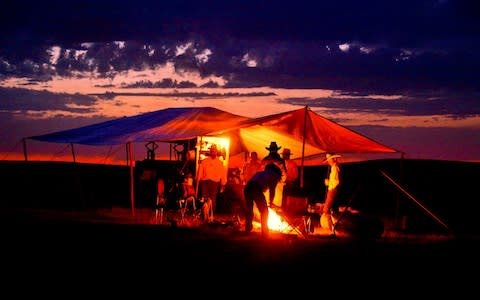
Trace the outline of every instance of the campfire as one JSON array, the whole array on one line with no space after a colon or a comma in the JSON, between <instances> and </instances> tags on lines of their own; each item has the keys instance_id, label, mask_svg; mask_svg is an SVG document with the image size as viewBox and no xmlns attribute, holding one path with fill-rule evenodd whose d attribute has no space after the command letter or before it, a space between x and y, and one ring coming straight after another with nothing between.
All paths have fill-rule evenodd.
<instances>
[{"instance_id":1,"label":"campfire","mask_svg":"<svg viewBox=\"0 0 480 300\"><path fill-rule=\"evenodd\" d=\"M269 207L269 212L268 225L269 229L275 231L283 233L291 232L293 229L291 225L274 210L270 208Z\"/></svg>"},{"instance_id":2,"label":"campfire","mask_svg":"<svg viewBox=\"0 0 480 300\"><path fill-rule=\"evenodd\" d=\"M272 231L274 231L282 233L290 233L294 232L294 228L281 216L273 209L268 207L269 211L268 224L268 228ZM255 222L256 227L260 229L261 226L259 222Z\"/></svg>"}]
</instances>

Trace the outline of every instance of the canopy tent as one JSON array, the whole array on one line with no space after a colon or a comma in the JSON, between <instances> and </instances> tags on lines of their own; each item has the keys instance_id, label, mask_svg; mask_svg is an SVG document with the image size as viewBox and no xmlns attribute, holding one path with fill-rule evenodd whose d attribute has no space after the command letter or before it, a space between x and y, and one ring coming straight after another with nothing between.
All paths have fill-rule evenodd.
<instances>
[{"instance_id":1,"label":"canopy tent","mask_svg":"<svg viewBox=\"0 0 480 300\"><path fill-rule=\"evenodd\" d=\"M52 133L43 135L27 137L29 139L54 143L71 143L73 152L73 144L94 145L106 145L127 144L127 161L130 168L130 179L131 203L132 213L134 216L134 185L132 145L133 142L144 142L161 141L165 142L174 141L187 140L204 135L220 128L228 128L247 118L210 107L192 107L188 108L171 108L142 114L129 117L125 117L91 125ZM26 147L24 143L24 151L26 154Z\"/></svg>"},{"instance_id":2,"label":"canopy tent","mask_svg":"<svg viewBox=\"0 0 480 300\"><path fill-rule=\"evenodd\" d=\"M344 153L394 153L399 151L381 144L334 122L318 115L307 107L296 110L255 118L248 118L210 107L185 107L183 108L170 108L128 117L120 118L104 122L67 130L36 136L27 137L28 139L56 143L65 143L91 145L112 145L136 142L171 142L187 140L202 136L228 136L231 140L230 154L236 154L246 151L257 151L260 155L266 151L265 147L269 145L271 141L276 141L280 146L291 148L293 159L327 152Z\"/></svg>"},{"instance_id":3,"label":"canopy tent","mask_svg":"<svg viewBox=\"0 0 480 300\"><path fill-rule=\"evenodd\" d=\"M292 111L255 118L249 118L233 114L210 107L186 107L184 108L171 108L108 121L91 125L43 135L27 137L30 139L47 142L92 145L106 145L125 144L129 145L129 156L131 161L131 142L172 142L186 140L204 136L226 136L230 138L230 154L234 155L239 153L256 151L261 156L266 151L265 147L269 145L271 141L276 141L280 146L292 149L292 158L302 158L300 185L303 181L303 158L327 152L344 153L392 153L399 152L316 114L307 107ZM132 212L134 207L133 192L133 162L130 161L132 183Z\"/></svg>"},{"instance_id":4,"label":"canopy tent","mask_svg":"<svg viewBox=\"0 0 480 300\"><path fill-rule=\"evenodd\" d=\"M266 151L265 147L272 141L276 141L278 145L289 148L292 152L292 159L301 159L300 186L303 187L303 167L305 158L324 153L396 153L400 151L386 146L339 124L318 115L308 107L295 110L242 121L235 127L228 128L221 131L210 133L210 135L221 134L227 135L234 141L229 152L234 154L240 151L255 151L260 154Z\"/></svg>"},{"instance_id":5,"label":"canopy tent","mask_svg":"<svg viewBox=\"0 0 480 300\"><path fill-rule=\"evenodd\" d=\"M229 128L224 128L223 130L209 133L209 135L226 134L233 139L237 139L230 152L234 154L245 150L263 153L271 141L275 141L281 146L290 148L292 152L292 159L296 158L305 157L321 153L394 153L399 151L384 145L339 124L320 116L307 107L301 109L240 121L235 127Z\"/></svg>"},{"instance_id":6,"label":"canopy tent","mask_svg":"<svg viewBox=\"0 0 480 300\"><path fill-rule=\"evenodd\" d=\"M90 145L113 145L130 143L135 142L144 142L159 141L166 142L171 141L186 140L207 134L220 128L228 128L249 118L229 113L212 107L190 107L186 108L170 108L146 113L129 117L120 118L104 122L67 130L36 136L27 137L30 139L47 142L58 143L68 143Z\"/></svg>"}]
</instances>

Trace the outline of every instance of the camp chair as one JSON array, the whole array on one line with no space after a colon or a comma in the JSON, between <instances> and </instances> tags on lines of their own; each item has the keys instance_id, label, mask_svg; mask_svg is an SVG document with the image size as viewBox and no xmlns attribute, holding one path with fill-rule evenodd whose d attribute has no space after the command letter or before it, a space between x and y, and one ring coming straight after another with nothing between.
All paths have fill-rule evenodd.
<instances>
[{"instance_id":1,"label":"camp chair","mask_svg":"<svg viewBox=\"0 0 480 300\"><path fill-rule=\"evenodd\" d=\"M189 208L191 208L192 213L195 218L197 217L197 206L196 202L195 189L193 185L186 183L188 182L183 182L181 185L181 196L178 202L179 204L181 216L181 222L185 221L185 216Z\"/></svg>"}]
</instances>

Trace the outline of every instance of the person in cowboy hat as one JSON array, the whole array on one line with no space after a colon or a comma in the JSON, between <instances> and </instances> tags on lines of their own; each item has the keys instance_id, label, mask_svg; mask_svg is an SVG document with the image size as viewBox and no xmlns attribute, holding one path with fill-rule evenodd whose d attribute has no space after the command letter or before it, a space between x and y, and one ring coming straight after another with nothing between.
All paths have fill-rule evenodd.
<instances>
[{"instance_id":1,"label":"person in cowboy hat","mask_svg":"<svg viewBox=\"0 0 480 300\"><path fill-rule=\"evenodd\" d=\"M269 147L265 147L265 149L269 150L269 155L277 157L280 159L281 159L280 154L279 156L278 151L282 148L281 146L279 147L275 141L272 141Z\"/></svg>"},{"instance_id":2,"label":"person in cowboy hat","mask_svg":"<svg viewBox=\"0 0 480 300\"><path fill-rule=\"evenodd\" d=\"M283 192L283 187L286 181L287 173L286 164L285 166L285 161L278 152L282 147L279 147L275 141L272 141L269 147L266 147L267 150L269 150L269 154L262 159L263 169L267 165L271 163L277 165L280 169L282 173L281 180L278 182L276 190L275 197L274 202L273 200L274 205L281 207L282 206Z\"/></svg>"},{"instance_id":3,"label":"person in cowboy hat","mask_svg":"<svg viewBox=\"0 0 480 300\"><path fill-rule=\"evenodd\" d=\"M328 163L329 167L329 172L328 176L324 181L324 183L327 188L327 192L320 220L321 227L330 231L333 232L333 224L331 214L331 210L334 203L336 199L338 192L338 188L340 184L340 169L338 159L342 155L331 153L327 153L324 162Z\"/></svg>"}]
</instances>

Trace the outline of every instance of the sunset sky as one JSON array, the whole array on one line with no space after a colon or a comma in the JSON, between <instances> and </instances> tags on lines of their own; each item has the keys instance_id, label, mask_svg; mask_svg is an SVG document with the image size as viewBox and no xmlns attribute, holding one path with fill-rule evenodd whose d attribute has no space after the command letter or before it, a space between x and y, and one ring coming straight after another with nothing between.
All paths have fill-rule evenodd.
<instances>
[{"instance_id":1,"label":"sunset sky","mask_svg":"<svg viewBox=\"0 0 480 300\"><path fill-rule=\"evenodd\" d=\"M375 1L169 1L86 1L81 2L61 1L7 1L9 9L1 9L0 18L0 159L22 159L21 138L91 124L115 118L172 107L210 106L247 117L254 117L297 109L307 105L320 115L405 153L408 158L480 161L480 75L480 8L476 1L433 0ZM29 145L30 154L42 153L48 157L70 155L63 145L48 145L32 141ZM80 150L82 155L92 155L101 160L111 152L125 153L120 149Z\"/></svg>"}]
</instances>

